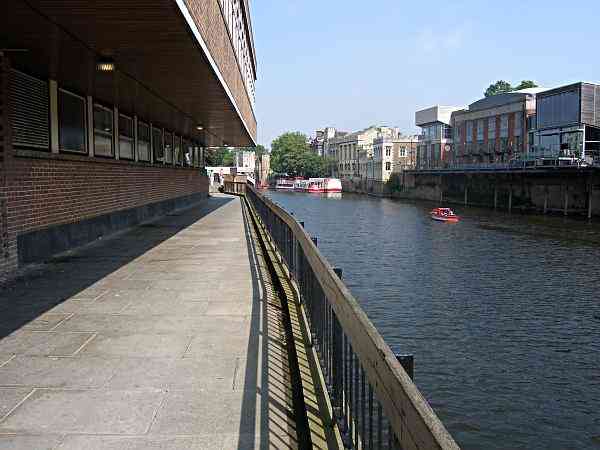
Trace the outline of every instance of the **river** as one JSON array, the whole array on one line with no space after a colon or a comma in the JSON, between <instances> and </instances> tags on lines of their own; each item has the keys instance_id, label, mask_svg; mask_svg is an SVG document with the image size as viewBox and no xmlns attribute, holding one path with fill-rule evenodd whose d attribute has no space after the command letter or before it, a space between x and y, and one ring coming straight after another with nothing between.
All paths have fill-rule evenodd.
<instances>
[{"instance_id":1,"label":"river","mask_svg":"<svg viewBox=\"0 0 600 450\"><path fill-rule=\"evenodd\" d=\"M462 449L600 449L600 228L569 218L512 215L474 208L454 208L463 219L457 224L434 223L427 214L433 205L349 194L336 198L307 194L269 191L269 196L305 223L308 233L318 237L318 246L332 264L343 269L344 280L393 351L415 354L415 382Z\"/></svg>"}]
</instances>

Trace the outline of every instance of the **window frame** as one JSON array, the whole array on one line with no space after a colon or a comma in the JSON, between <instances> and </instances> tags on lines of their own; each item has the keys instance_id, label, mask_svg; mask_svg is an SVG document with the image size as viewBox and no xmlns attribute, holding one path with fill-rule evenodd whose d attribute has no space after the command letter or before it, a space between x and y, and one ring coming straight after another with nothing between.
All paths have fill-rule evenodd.
<instances>
[{"instance_id":1,"label":"window frame","mask_svg":"<svg viewBox=\"0 0 600 450\"><path fill-rule=\"evenodd\" d=\"M174 150L173 146L174 138L174 133L165 129L163 131L163 141L164 161L165 165L174 165ZM167 145L170 145L170 162L167 156L169 154L167 151ZM170 139L167 139L167 135L170 135Z\"/></svg>"},{"instance_id":2,"label":"window frame","mask_svg":"<svg viewBox=\"0 0 600 450\"><path fill-rule=\"evenodd\" d=\"M93 147L94 151L94 157L105 158L109 158L114 159L116 154L115 138L114 115L114 109L106 106L100 102L96 101L92 101L92 117L91 119ZM110 112L111 116L111 124L112 128L111 135L111 155L99 154L96 151L96 134L95 119L94 115L96 106ZM103 133L108 133L101 130L97 130Z\"/></svg>"},{"instance_id":3,"label":"window frame","mask_svg":"<svg viewBox=\"0 0 600 450\"><path fill-rule=\"evenodd\" d=\"M135 160L136 154L136 142L135 138L136 134L134 116L119 112L117 121L118 125L118 129L116 134L115 132L115 139L118 143L119 153L119 159L123 159L129 161ZM121 117L131 121L131 131L132 137L125 137L131 140L131 157L128 156L126 157L123 156L121 150L121 137L122 139L121 130Z\"/></svg>"},{"instance_id":4,"label":"window frame","mask_svg":"<svg viewBox=\"0 0 600 450\"><path fill-rule=\"evenodd\" d=\"M58 145L60 153L65 153L81 155L89 155L88 128L89 130L88 117L88 105L87 98L74 92L59 86L57 90L57 105L58 103L57 111L58 133ZM83 119L84 151L63 148L61 137L62 133L61 128L61 93L77 98L83 102Z\"/></svg>"},{"instance_id":5,"label":"window frame","mask_svg":"<svg viewBox=\"0 0 600 450\"><path fill-rule=\"evenodd\" d=\"M137 124L137 128L136 132L137 140L135 149L138 161L143 162L150 163L152 160L152 150L153 152L152 143L152 128L150 123L142 121L138 117ZM140 137L140 126L146 126L148 130L148 140L146 141L148 145L147 150L147 159L141 159L139 151L140 145L139 147Z\"/></svg>"},{"instance_id":6,"label":"window frame","mask_svg":"<svg viewBox=\"0 0 600 450\"><path fill-rule=\"evenodd\" d=\"M164 136L163 128L159 127L155 127L151 122L151 142L152 160L153 164L164 165L165 163ZM158 149L162 151L162 161L156 156L158 156L155 152L155 145L159 145L161 147ZM159 135L159 139L155 139L155 130Z\"/></svg>"}]
</instances>

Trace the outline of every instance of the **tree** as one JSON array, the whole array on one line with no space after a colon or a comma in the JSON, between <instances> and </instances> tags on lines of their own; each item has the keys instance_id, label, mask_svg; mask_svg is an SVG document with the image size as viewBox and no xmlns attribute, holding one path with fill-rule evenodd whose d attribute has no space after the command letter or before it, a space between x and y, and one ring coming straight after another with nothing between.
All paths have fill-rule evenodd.
<instances>
[{"instance_id":1,"label":"tree","mask_svg":"<svg viewBox=\"0 0 600 450\"><path fill-rule=\"evenodd\" d=\"M233 156L230 151L227 147L218 147L220 148L209 149L206 153L206 165L210 167L218 167L220 166L229 167L233 166Z\"/></svg>"},{"instance_id":2,"label":"tree","mask_svg":"<svg viewBox=\"0 0 600 450\"><path fill-rule=\"evenodd\" d=\"M495 95L503 93L510 92L513 90L511 84L503 80L499 80L489 86L486 90L484 94L485 97L489 97Z\"/></svg>"},{"instance_id":3,"label":"tree","mask_svg":"<svg viewBox=\"0 0 600 450\"><path fill-rule=\"evenodd\" d=\"M534 82L535 81L530 80L523 80L519 85L514 88L514 90L519 90L524 89L535 88L539 86Z\"/></svg>"},{"instance_id":4,"label":"tree","mask_svg":"<svg viewBox=\"0 0 600 450\"><path fill-rule=\"evenodd\" d=\"M274 172L279 173L285 173L291 176L318 177L326 176L328 172L329 164L327 160L311 151L308 143L307 136L299 132L288 132L283 134L274 140L271 145L271 166Z\"/></svg>"}]
</instances>

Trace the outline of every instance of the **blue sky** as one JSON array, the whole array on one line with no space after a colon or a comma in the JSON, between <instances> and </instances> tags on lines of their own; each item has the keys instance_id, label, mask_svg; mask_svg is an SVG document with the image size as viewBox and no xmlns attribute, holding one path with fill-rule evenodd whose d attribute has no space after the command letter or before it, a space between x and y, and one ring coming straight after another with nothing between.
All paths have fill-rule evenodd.
<instances>
[{"instance_id":1,"label":"blue sky","mask_svg":"<svg viewBox=\"0 0 600 450\"><path fill-rule=\"evenodd\" d=\"M532 79L542 86L549 87L579 80L600 82L600 59L597 52L600 42L600 8L597 1L486 1L326 0L252 0L251 4L258 65L256 104L259 143L269 146L273 138L286 131L299 131L312 135L315 129L327 126L352 131L374 124L398 126L405 132L415 131L414 110L435 104L465 105L479 98L491 82L502 78L515 84L523 79Z\"/></svg>"}]
</instances>

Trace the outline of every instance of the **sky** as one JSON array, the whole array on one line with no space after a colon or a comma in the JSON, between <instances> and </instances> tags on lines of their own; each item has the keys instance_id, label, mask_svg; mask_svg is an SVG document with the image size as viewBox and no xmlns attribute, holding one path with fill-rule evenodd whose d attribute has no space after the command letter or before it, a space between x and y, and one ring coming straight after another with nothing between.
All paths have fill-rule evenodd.
<instances>
[{"instance_id":1,"label":"sky","mask_svg":"<svg viewBox=\"0 0 600 450\"><path fill-rule=\"evenodd\" d=\"M402 0L250 0L258 68L256 90L256 113L258 124L258 143L269 147L272 140L286 131L299 131L313 136L316 129L330 126L345 131L354 131L372 125L398 126L405 133L416 132L413 115L416 110L435 105L464 106L480 98L489 84L501 78L514 84L531 78L541 86L552 87L576 81L600 81L600 58L597 51L600 43L600 8L597 1L533 0L406 1Z\"/></svg>"}]
</instances>

